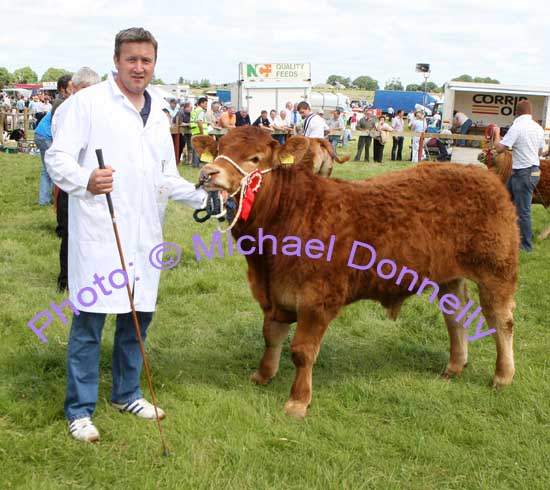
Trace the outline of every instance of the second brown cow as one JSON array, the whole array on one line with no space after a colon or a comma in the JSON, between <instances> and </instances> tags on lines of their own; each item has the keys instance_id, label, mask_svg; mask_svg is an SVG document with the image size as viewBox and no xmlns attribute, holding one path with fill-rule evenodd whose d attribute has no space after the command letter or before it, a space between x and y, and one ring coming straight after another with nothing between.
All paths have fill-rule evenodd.
<instances>
[{"instance_id":1,"label":"second brown cow","mask_svg":"<svg viewBox=\"0 0 550 490\"><path fill-rule=\"evenodd\" d=\"M206 189L237 193L252 171L263 171L263 179L247 220L239 220L231 232L247 251L248 277L252 292L263 311L265 350L258 369L252 376L254 383L265 384L277 374L283 343L293 322L298 324L290 347L296 375L285 410L290 415L304 417L312 398L312 369L327 327L344 306L360 299L372 299L381 303L391 318L397 317L403 301L415 292L413 274L409 271L400 283L380 276L390 277L391 271L381 259L391 259L403 273L404 268L432 282L431 299L439 298L440 304L451 296L463 305L469 302L465 279L470 279L478 285L482 310L489 327L495 329L497 356L493 385L499 387L511 383L514 375L513 335L513 313L518 263L519 237L514 208L500 182L491 173L472 167L430 164L390 173L361 182L350 182L327 179L312 173L308 142L293 138L292 147L279 145L258 128L242 127L231 131L218 142L207 136L194 137L193 146L199 154L209 150L216 158L201 170L201 181ZM455 310L443 314L450 338L450 359L444 373L445 378L459 374L468 362L467 332ZM289 236L296 249L299 243L315 243L316 258L297 249L291 256L281 253L281 247ZM355 250L353 264L368 264L376 252L377 262L365 271L350 266L350 253L357 241L363 243ZM285 167L279 164L290 151L301 164ZM260 235L272 235L274 239L264 239L262 251L258 245ZM329 243L333 249L328 258Z\"/></svg>"}]
</instances>

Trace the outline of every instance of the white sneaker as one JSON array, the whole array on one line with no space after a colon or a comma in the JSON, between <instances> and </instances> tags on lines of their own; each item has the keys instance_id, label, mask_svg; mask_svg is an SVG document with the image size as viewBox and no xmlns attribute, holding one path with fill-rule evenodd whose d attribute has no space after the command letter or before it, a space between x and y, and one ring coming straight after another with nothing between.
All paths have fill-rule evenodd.
<instances>
[{"instance_id":1,"label":"white sneaker","mask_svg":"<svg viewBox=\"0 0 550 490\"><path fill-rule=\"evenodd\" d=\"M128 412L141 418L148 419L156 419L155 410L154 405L153 405L143 398L124 404L119 404L112 402L111 403L112 406L117 409L121 412ZM165 412L159 407L157 407L159 419L165 418Z\"/></svg>"},{"instance_id":2,"label":"white sneaker","mask_svg":"<svg viewBox=\"0 0 550 490\"><path fill-rule=\"evenodd\" d=\"M76 439L90 442L94 442L99 440L99 433L97 429L94 425L89 417L83 417L75 420L69 423L69 429L72 437Z\"/></svg>"}]
</instances>

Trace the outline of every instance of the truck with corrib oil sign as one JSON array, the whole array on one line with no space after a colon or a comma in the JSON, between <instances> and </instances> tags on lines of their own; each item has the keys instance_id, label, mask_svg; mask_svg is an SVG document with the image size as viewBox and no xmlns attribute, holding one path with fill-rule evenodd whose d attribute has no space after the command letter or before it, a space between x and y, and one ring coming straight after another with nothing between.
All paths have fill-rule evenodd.
<instances>
[{"instance_id":1,"label":"truck with corrib oil sign","mask_svg":"<svg viewBox=\"0 0 550 490\"><path fill-rule=\"evenodd\" d=\"M296 103L309 100L311 96L311 63L250 63L240 62L239 67L239 79L231 88L231 102L237 110L243 107L248 109L252 121L260 115L261 110L269 111L273 109L279 111L285 107L286 102L290 101Z\"/></svg>"},{"instance_id":2,"label":"truck with corrib oil sign","mask_svg":"<svg viewBox=\"0 0 550 490\"><path fill-rule=\"evenodd\" d=\"M479 83L459 82L452 81L445 84L444 97L442 116L443 127L451 127L453 119L453 111L459 111L464 113L474 122L470 133L483 132L491 123L503 128L507 128L511 125L515 117L517 102L526 99L530 100L533 106L533 119L542 126L547 135L550 131L550 114L549 107L550 89L548 88Z\"/></svg>"}]
</instances>

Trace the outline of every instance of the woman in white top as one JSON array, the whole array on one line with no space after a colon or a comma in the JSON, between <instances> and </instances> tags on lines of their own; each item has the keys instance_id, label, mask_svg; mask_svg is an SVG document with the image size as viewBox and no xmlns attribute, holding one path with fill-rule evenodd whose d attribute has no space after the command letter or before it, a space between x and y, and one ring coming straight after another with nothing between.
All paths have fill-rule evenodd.
<instances>
[{"instance_id":1,"label":"woman in white top","mask_svg":"<svg viewBox=\"0 0 550 490\"><path fill-rule=\"evenodd\" d=\"M415 119L409 123L409 127L412 131L416 133L420 133L425 131L425 122L423 114L420 110L415 113ZM412 141L412 162L416 164L419 160L418 157L419 152L420 136L413 136ZM422 161L425 157L424 149L422 149L422 154L421 159Z\"/></svg>"}]
</instances>

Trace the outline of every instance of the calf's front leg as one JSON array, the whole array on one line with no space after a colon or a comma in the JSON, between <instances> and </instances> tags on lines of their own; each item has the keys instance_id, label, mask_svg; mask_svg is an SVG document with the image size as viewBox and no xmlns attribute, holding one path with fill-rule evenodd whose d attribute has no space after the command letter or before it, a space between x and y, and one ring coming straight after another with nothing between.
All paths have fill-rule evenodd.
<instances>
[{"instance_id":1,"label":"calf's front leg","mask_svg":"<svg viewBox=\"0 0 550 490\"><path fill-rule=\"evenodd\" d=\"M331 315L326 312L321 310L307 309L298 312L298 323L295 335L291 343L292 359L296 369L296 373L289 400L286 403L284 409L287 414L302 419L305 417L312 398L312 369L320 349L322 339L330 321L336 315Z\"/></svg>"}]
</instances>

